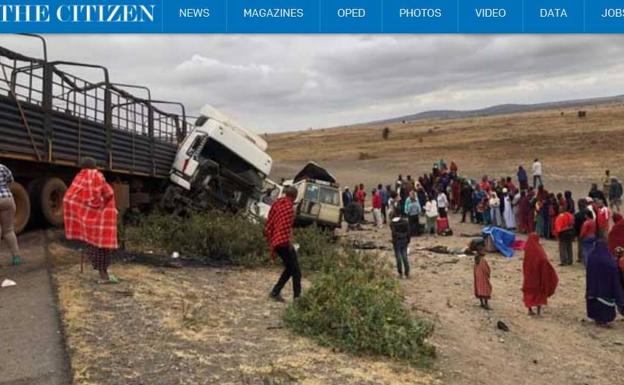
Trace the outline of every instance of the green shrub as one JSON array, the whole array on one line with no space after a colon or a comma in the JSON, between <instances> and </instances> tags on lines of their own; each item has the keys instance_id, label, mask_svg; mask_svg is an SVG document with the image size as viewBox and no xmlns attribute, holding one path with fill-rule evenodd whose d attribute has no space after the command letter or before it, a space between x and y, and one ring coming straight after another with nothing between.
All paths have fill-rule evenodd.
<instances>
[{"instance_id":1,"label":"green shrub","mask_svg":"<svg viewBox=\"0 0 624 385\"><path fill-rule=\"evenodd\" d=\"M267 263L267 246L263 236L263 228L261 223L253 223L243 216L213 212L191 214L187 217L181 217L159 214L152 214L138 220L137 224L126 229L126 247L132 250L143 252L151 251L168 255L175 250L185 257L203 262L219 262L230 263L243 266L258 266Z\"/></svg>"},{"instance_id":2,"label":"green shrub","mask_svg":"<svg viewBox=\"0 0 624 385\"><path fill-rule=\"evenodd\" d=\"M405 360L415 365L427 365L435 354L434 348L425 341L432 331L432 324L414 318L404 306L404 299L396 280L391 276L377 255L345 251L340 259L338 267L315 276L311 288L304 292L303 296L288 307L284 315L285 322L297 333L313 338L323 345L333 346L350 353L387 356L394 359Z\"/></svg>"},{"instance_id":3,"label":"green shrub","mask_svg":"<svg viewBox=\"0 0 624 385\"><path fill-rule=\"evenodd\" d=\"M303 228L298 228L294 229L293 237L295 243L299 244L298 257L301 269L306 272L311 272L326 271L334 268L339 263L341 250L340 246L336 243L331 232L325 231L313 226Z\"/></svg>"}]
</instances>

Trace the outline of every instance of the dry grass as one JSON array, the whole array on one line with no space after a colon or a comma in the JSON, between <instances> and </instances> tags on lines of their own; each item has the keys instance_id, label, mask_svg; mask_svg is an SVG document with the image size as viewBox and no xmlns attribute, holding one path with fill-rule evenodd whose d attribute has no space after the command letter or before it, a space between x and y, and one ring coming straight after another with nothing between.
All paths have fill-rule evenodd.
<instances>
[{"instance_id":1,"label":"dry grass","mask_svg":"<svg viewBox=\"0 0 624 385\"><path fill-rule=\"evenodd\" d=\"M269 135L269 149L275 164L274 177L289 177L308 160L316 160L329 168L342 184L349 185L362 182L368 185L392 182L398 173L420 175L431 168L432 163L438 159L455 160L464 174L476 178L486 173L497 176L514 176L519 163L529 167L535 156L543 160L547 182L560 186L570 186L573 191L586 193L588 183L601 178L605 168L610 168L617 175L624 177L624 153L621 149L624 136L624 107L618 104L584 108L587 112L587 118L577 119L576 110L550 110L517 114L450 120L435 120L389 124L392 133L387 141L381 139L381 129L388 124L371 125ZM373 155L375 159L360 159L361 152Z\"/></svg>"},{"instance_id":2,"label":"dry grass","mask_svg":"<svg viewBox=\"0 0 624 385\"><path fill-rule=\"evenodd\" d=\"M136 384L164 385L193 384L434 384L439 382L432 373L423 372L396 362L355 357L320 347L308 339L295 336L285 328L281 320L284 305L268 301L267 292L279 273L275 269L244 270L227 268L164 269L135 265L116 265L111 269L122 278L122 284L113 286L97 286L93 271L80 274L75 264L61 262L69 256L76 261L75 252L53 244L51 250L59 265L55 274L58 284L65 327L77 385Z\"/></svg>"}]
</instances>

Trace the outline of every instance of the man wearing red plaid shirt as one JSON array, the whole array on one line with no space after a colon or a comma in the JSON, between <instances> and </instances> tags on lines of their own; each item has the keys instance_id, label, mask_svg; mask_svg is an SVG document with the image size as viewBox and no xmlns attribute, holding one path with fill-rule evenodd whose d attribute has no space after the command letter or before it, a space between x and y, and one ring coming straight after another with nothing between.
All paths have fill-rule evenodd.
<instances>
[{"instance_id":1,"label":"man wearing red plaid shirt","mask_svg":"<svg viewBox=\"0 0 624 385\"><path fill-rule=\"evenodd\" d=\"M264 231L265 235L270 247L271 258L274 262L276 253L281 258L284 264L285 268L279 279L270 294L271 298L278 301L283 302L284 300L280 293L286 283L292 276L294 298L300 297L301 291L301 273L298 262L296 251L292 244L292 231L295 217L294 206L294 202L297 196L297 191L294 187L290 186L284 189L285 196L277 200L270 209Z\"/></svg>"}]
</instances>

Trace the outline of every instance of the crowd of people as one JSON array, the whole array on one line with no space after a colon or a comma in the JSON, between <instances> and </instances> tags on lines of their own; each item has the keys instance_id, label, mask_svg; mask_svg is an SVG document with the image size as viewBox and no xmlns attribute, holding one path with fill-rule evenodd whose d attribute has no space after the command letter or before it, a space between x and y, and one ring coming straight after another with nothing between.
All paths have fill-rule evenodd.
<instances>
[{"instance_id":1,"label":"crowd of people","mask_svg":"<svg viewBox=\"0 0 624 385\"><path fill-rule=\"evenodd\" d=\"M460 176L457 164L452 161L449 166L442 160L435 163L431 172L416 179L399 175L393 185L379 185L371 190L371 201L374 224L379 227L390 224L398 274L402 277L409 277L410 272L408 247L412 238L424 234L451 235L448 213L461 214L461 221L503 228L528 235L524 250L523 268L524 278L523 288L524 302L530 314L538 314L557 288L558 277L539 239L557 239L559 247L560 267L573 264L573 246L577 245L577 260L586 266L586 303L588 316L600 325L607 325L615 319L617 310L624 313L624 219L620 213L623 186L607 169L601 189L594 183L586 196L575 202L570 191L555 194L545 189L541 162L536 158L532 167L533 185L529 185L529 175L521 165L515 178L507 177L496 180L484 175L479 182ZM75 177L64 198L65 233L67 238L81 241L94 269L99 273L99 283L118 283L118 278L108 272L112 253L117 247L117 212L113 190L97 167L95 159L85 158L82 162L82 169ZM294 222L294 204L297 194L295 188L286 188L284 196L272 205L265 228L265 235L270 246L272 259L281 257L285 269L269 296L282 302L281 290L292 277L294 297L301 295L301 275L295 246L292 241L292 229ZM12 254L12 263L17 266L21 261L13 223L15 204L10 188L13 178L10 170L0 163L0 231ZM474 272L474 292L482 307L488 309L492 291L490 279L491 270L485 255L485 237L471 240L466 252L475 255ZM364 184L359 184L352 193L346 188L342 196L345 207L351 203L366 206L367 196Z\"/></svg>"},{"instance_id":2,"label":"crowd of people","mask_svg":"<svg viewBox=\"0 0 624 385\"><path fill-rule=\"evenodd\" d=\"M622 184L607 169L601 188L593 183L587 196L575 201L571 191L549 192L544 185L543 166L539 159L534 159L531 169L532 181L523 165L518 167L515 178L509 176L497 179L484 175L477 181L461 176L455 161L447 165L443 159L435 163L431 172L415 179L411 175L399 176L393 185L379 185L370 191L374 225L380 227L389 222L399 276L409 277L409 264L407 249L411 238L423 234L451 235L448 219L449 212L461 215L461 223L469 222L485 226L493 226L528 235L524 251L523 269L524 273L524 302L530 314L541 314L541 308L554 293L558 282L558 276L540 242L540 238L558 241L560 266L572 265L574 261L574 244L577 248L576 259L587 267L587 309L589 317L603 326L614 319L616 308L624 313L624 221L621 214ZM475 255L475 294L484 308L488 308L491 294L490 268L483 252L484 243L478 241L467 249ZM343 195L344 205L355 202L364 208L368 202L364 184L358 184L351 195Z\"/></svg>"}]
</instances>

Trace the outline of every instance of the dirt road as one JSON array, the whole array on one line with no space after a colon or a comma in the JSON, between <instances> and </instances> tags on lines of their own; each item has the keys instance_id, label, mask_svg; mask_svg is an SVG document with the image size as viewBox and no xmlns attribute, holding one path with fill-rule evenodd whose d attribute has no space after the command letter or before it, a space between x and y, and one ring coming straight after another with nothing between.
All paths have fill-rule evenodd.
<instances>
[{"instance_id":1,"label":"dirt road","mask_svg":"<svg viewBox=\"0 0 624 385\"><path fill-rule=\"evenodd\" d=\"M17 268L8 266L8 258L0 259L0 282L6 278L16 281L17 286L0 289L0 385L70 385L71 379L68 359L63 343L58 312L49 274L45 251L45 231L34 231L19 237L22 257L25 263Z\"/></svg>"}]
</instances>

